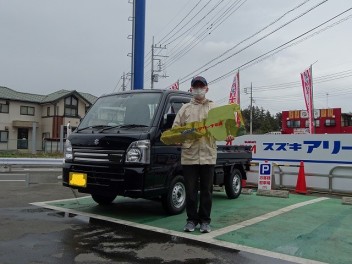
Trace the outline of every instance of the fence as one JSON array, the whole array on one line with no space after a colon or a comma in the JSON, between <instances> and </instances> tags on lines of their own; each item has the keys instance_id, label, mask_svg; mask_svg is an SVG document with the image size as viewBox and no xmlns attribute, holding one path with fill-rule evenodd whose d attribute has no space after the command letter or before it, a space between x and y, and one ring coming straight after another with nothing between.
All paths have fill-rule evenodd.
<instances>
[{"instance_id":1,"label":"fence","mask_svg":"<svg viewBox=\"0 0 352 264\"><path fill-rule=\"evenodd\" d=\"M62 167L64 161L63 159L43 158L0 158L0 175L1 177L0 182L25 182L27 187L29 186L30 182L30 175L28 172L24 173L11 173L12 167L16 166L17 167L24 167L47 168L54 168L52 167L58 168ZM3 177L11 177L8 179L3 179Z\"/></svg>"},{"instance_id":2,"label":"fence","mask_svg":"<svg viewBox=\"0 0 352 264\"><path fill-rule=\"evenodd\" d=\"M325 173L305 173L305 176L309 178L311 177L315 177L328 179L328 183L324 186L311 188L311 186L306 186L310 189L318 191L322 191L327 192L330 194L337 193L352 194L352 166L348 166L346 165L342 166L338 165L331 169L328 173L324 174ZM272 176L272 186L274 189L295 188L291 185L284 184L284 178L291 176L298 176L298 170L294 172L290 171L285 171L281 168L286 167L300 168L300 165L286 164L280 164L273 161ZM334 188L334 182L338 179L343 179L347 180L345 184L346 189L342 189ZM250 172L259 174L258 169L252 168L260 166L258 162L251 163L251 168ZM339 169L350 173L336 173ZM276 177L278 174L278 183Z\"/></svg>"}]
</instances>

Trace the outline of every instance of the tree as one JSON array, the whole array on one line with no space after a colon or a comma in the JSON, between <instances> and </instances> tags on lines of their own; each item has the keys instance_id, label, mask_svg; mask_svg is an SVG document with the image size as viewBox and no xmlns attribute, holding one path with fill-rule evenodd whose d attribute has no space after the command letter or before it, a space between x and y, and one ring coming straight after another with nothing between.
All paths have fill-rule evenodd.
<instances>
[{"instance_id":1,"label":"tree","mask_svg":"<svg viewBox=\"0 0 352 264\"><path fill-rule=\"evenodd\" d=\"M274 131L280 131L281 129L281 119L282 113L276 113L275 115L271 115L271 114L268 110L264 110L262 107L260 108L257 106L253 106L252 109L252 118L253 116L252 124L252 128L253 134L262 134ZM245 126L245 131L248 135L250 131L250 106L246 107L248 108L242 110L242 115L244 120Z\"/></svg>"}]
</instances>

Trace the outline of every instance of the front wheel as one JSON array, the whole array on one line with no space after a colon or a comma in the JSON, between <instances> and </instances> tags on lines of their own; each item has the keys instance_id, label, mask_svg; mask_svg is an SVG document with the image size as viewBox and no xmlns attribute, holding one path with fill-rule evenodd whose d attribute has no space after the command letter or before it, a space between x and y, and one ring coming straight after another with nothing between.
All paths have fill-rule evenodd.
<instances>
[{"instance_id":1,"label":"front wheel","mask_svg":"<svg viewBox=\"0 0 352 264\"><path fill-rule=\"evenodd\" d=\"M105 195L96 194L92 193L91 195L93 200L100 205L109 205L113 202L116 197L116 195L109 195L105 196Z\"/></svg>"},{"instance_id":2,"label":"front wheel","mask_svg":"<svg viewBox=\"0 0 352 264\"><path fill-rule=\"evenodd\" d=\"M242 185L241 182L242 176L241 172L237 169L234 169L231 174L226 176L225 179L225 190L228 198L230 199L234 199L238 198L240 194L242 189Z\"/></svg>"},{"instance_id":3,"label":"front wheel","mask_svg":"<svg viewBox=\"0 0 352 264\"><path fill-rule=\"evenodd\" d=\"M182 213L186 205L186 191L183 176L179 175L178 175L171 181L167 194L165 194L162 198L162 204L167 213L171 215L174 215Z\"/></svg>"}]
</instances>

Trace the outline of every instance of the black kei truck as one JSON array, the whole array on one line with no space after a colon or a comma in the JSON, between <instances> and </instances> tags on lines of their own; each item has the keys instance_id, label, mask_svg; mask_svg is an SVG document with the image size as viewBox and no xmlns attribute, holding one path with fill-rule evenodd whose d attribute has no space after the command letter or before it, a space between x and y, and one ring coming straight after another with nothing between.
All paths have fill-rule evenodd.
<instances>
[{"instance_id":1,"label":"black kei truck","mask_svg":"<svg viewBox=\"0 0 352 264\"><path fill-rule=\"evenodd\" d=\"M100 97L90 109L77 128L67 139L65 145L65 161L63 167L63 185L91 195L94 201L101 205L107 205L113 202L117 196L151 199L159 199L168 214L178 214L184 210L186 197L182 168L180 164L181 146L175 145L165 145L160 140L161 132L171 128L176 114L183 104L188 103L192 97L191 93L172 90L133 90ZM250 168L251 153L248 146L226 146L217 146L218 155L214 176L214 186L224 186L228 198L233 199L240 195L242 187L241 180L247 178L246 173Z\"/></svg>"}]
</instances>

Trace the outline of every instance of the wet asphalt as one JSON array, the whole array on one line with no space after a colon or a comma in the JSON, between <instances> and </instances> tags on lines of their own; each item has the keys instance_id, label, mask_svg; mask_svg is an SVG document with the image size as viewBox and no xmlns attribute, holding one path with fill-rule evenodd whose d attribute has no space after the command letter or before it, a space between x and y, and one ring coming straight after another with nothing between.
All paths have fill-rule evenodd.
<instances>
[{"instance_id":1,"label":"wet asphalt","mask_svg":"<svg viewBox=\"0 0 352 264\"><path fill-rule=\"evenodd\" d=\"M95 219L51 210L30 205L29 203L59 199L74 198L72 191L63 187L55 179L54 182L32 183L27 188L23 182L0 182L0 264L31 263L35 264L46 263L134 263L152 264L163 263L245 263L292 263L241 251L226 249L181 238L125 226Z\"/></svg>"}]
</instances>

